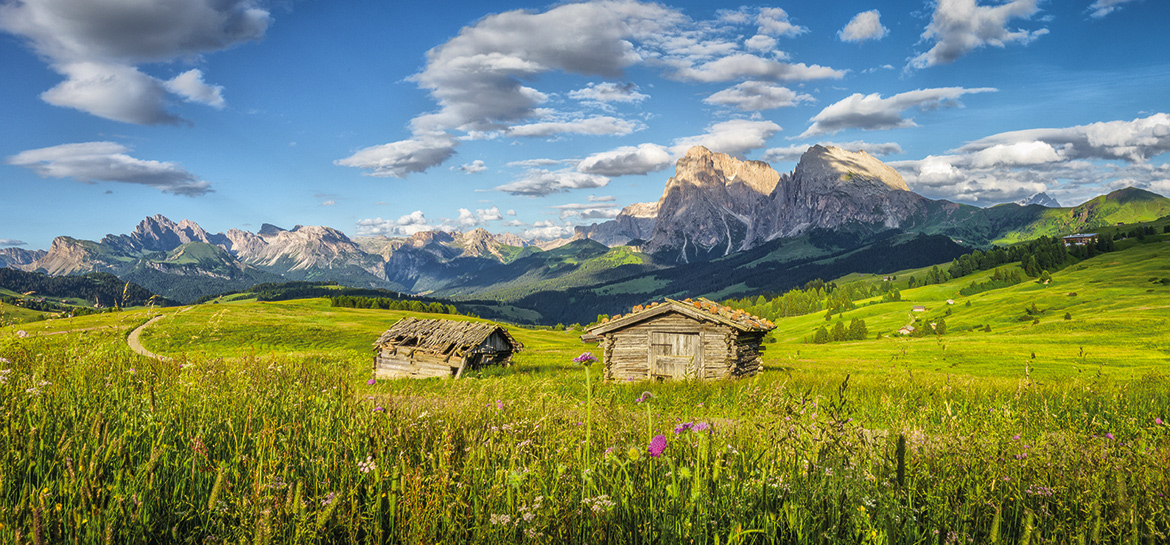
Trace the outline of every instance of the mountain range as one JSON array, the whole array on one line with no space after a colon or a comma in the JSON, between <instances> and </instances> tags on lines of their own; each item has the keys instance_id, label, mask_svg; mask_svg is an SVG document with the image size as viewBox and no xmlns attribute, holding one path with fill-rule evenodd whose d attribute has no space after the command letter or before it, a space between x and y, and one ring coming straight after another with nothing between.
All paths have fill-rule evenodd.
<instances>
[{"instance_id":1,"label":"mountain range","mask_svg":"<svg viewBox=\"0 0 1170 545\"><path fill-rule=\"evenodd\" d=\"M792 173L779 173L763 162L741 160L697 146L680 158L658 202L628 205L614 220L577 228L571 240L539 241L478 229L468 232L427 231L407 237L354 237L325 226L297 226L289 230L265 223L256 233L236 229L211 234L190 219L175 222L161 215L145 218L130 234L108 235L97 242L59 236L47 250L0 249L0 266L55 275L108 272L174 300L185 301L268 282L329 280L356 287L373 287L453 299L493 299L532 309L546 320L576 321L605 306L607 297L636 304L666 295L730 297L783 289L832 272L884 272L948 260L973 248L1088 230L1121 222L1149 221L1170 213L1170 199L1136 188L1121 189L1074 207L1046 207L1056 203L1037 194L1027 205L1005 204L987 208L929 199L911 191L897 171L866 153L825 146L809 147Z\"/></svg>"}]
</instances>

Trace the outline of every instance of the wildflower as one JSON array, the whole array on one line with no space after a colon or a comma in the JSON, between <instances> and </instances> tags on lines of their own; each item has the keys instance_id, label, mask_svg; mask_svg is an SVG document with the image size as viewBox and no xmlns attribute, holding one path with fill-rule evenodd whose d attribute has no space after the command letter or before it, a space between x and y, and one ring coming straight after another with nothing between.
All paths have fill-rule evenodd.
<instances>
[{"instance_id":1,"label":"wildflower","mask_svg":"<svg viewBox=\"0 0 1170 545\"><path fill-rule=\"evenodd\" d=\"M502 400L497 400L496 405L496 409L499 410L503 410L504 408L504 404Z\"/></svg>"},{"instance_id":2,"label":"wildflower","mask_svg":"<svg viewBox=\"0 0 1170 545\"><path fill-rule=\"evenodd\" d=\"M375 385L376 383L376 378L371 378L365 383L368 385Z\"/></svg>"},{"instance_id":3,"label":"wildflower","mask_svg":"<svg viewBox=\"0 0 1170 545\"><path fill-rule=\"evenodd\" d=\"M682 433L692 428L693 424L691 422L688 422L677 425L674 429L674 433L677 435Z\"/></svg>"},{"instance_id":4,"label":"wildflower","mask_svg":"<svg viewBox=\"0 0 1170 545\"><path fill-rule=\"evenodd\" d=\"M640 397L635 400L637 403L642 403L647 401L654 396L648 391L644 391Z\"/></svg>"},{"instance_id":5,"label":"wildflower","mask_svg":"<svg viewBox=\"0 0 1170 545\"><path fill-rule=\"evenodd\" d=\"M1014 435L1012 438L1012 440L1016 441L1020 440L1020 436L1018 435Z\"/></svg>"},{"instance_id":6,"label":"wildflower","mask_svg":"<svg viewBox=\"0 0 1170 545\"><path fill-rule=\"evenodd\" d=\"M1104 436L1105 438L1109 440L1113 440L1114 438L1113 434L1109 432L1107 432Z\"/></svg>"},{"instance_id":7,"label":"wildflower","mask_svg":"<svg viewBox=\"0 0 1170 545\"><path fill-rule=\"evenodd\" d=\"M1 357L0 358L0 363L6 364L11 363L7 358Z\"/></svg>"},{"instance_id":8,"label":"wildflower","mask_svg":"<svg viewBox=\"0 0 1170 545\"><path fill-rule=\"evenodd\" d=\"M632 447L628 450L627 455L631 460L635 460L639 458L641 454L641 450L636 447Z\"/></svg>"},{"instance_id":9,"label":"wildflower","mask_svg":"<svg viewBox=\"0 0 1170 545\"><path fill-rule=\"evenodd\" d=\"M136 372L135 368L130 368L128 372L132 375L136 374Z\"/></svg>"},{"instance_id":10,"label":"wildflower","mask_svg":"<svg viewBox=\"0 0 1170 545\"><path fill-rule=\"evenodd\" d=\"M506 514L492 514L490 518L490 523L493 525L508 525L511 521L511 517Z\"/></svg>"},{"instance_id":11,"label":"wildflower","mask_svg":"<svg viewBox=\"0 0 1170 545\"><path fill-rule=\"evenodd\" d=\"M651 457L660 457L667 446L667 438L663 435L659 434L652 438L648 446L648 452Z\"/></svg>"},{"instance_id":12,"label":"wildflower","mask_svg":"<svg viewBox=\"0 0 1170 545\"><path fill-rule=\"evenodd\" d=\"M590 353L592 352L585 352L573 359L574 362L579 363L584 365L588 365L594 362L598 359Z\"/></svg>"},{"instance_id":13,"label":"wildflower","mask_svg":"<svg viewBox=\"0 0 1170 545\"><path fill-rule=\"evenodd\" d=\"M710 430L710 425L706 422L698 422L694 424L692 429L696 432L701 432Z\"/></svg>"},{"instance_id":14,"label":"wildflower","mask_svg":"<svg viewBox=\"0 0 1170 545\"><path fill-rule=\"evenodd\" d=\"M615 447L608 447L604 452L604 456L607 458L614 455L615 451Z\"/></svg>"},{"instance_id":15,"label":"wildflower","mask_svg":"<svg viewBox=\"0 0 1170 545\"><path fill-rule=\"evenodd\" d=\"M1156 417L1154 420L1154 424L1157 425L1161 425L1163 424L1163 420L1159 417Z\"/></svg>"},{"instance_id":16,"label":"wildflower","mask_svg":"<svg viewBox=\"0 0 1170 545\"><path fill-rule=\"evenodd\" d=\"M377 467L376 463L372 457L373 456L368 456L364 462L360 461L357 463L359 471L364 474L376 471Z\"/></svg>"},{"instance_id":17,"label":"wildflower","mask_svg":"<svg viewBox=\"0 0 1170 545\"><path fill-rule=\"evenodd\" d=\"M373 412L385 412L385 410L384 408L380 406L376 406L372 411Z\"/></svg>"},{"instance_id":18,"label":"wildflower","mask_svg":"<svg viewBox=\"0 0 1170 545\"><path fill-rule=\"evenodd\" d=\"M19 330L17 333L17 337L21 338L25 338L29 336L27 332L23 330Z\"/></svg>"}]
</instances>

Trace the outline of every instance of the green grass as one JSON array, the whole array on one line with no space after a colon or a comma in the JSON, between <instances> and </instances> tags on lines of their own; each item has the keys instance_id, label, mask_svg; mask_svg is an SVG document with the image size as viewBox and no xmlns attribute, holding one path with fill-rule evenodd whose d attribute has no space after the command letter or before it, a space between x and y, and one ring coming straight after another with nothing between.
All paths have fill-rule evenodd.
<instances>
[{"instance_id":1,"label":"green grass","mask_svg":"<svg viewBox=\"0 0 1170 545\"><path fill-rule=\"evenodd\" d=\"M900 303L862 304L843 318L863 317L874 334L904 325L912 305L924 304L931 319L951 310L948 335L808 345L799 341L825 322L822 313L780 320L761 374L738 381L597 383L600 365L593 365L591 395L586 395L584 369L571 359L587 349L573 333L508 326L525 347L510 367L484 368L457 380L385 380L369 386L372 341L405 312L332 308L325 299L259 303L249 299L173 309L145 309L0 327L0 542L464 543L1127 543L1170 540L1170 427L1154 419L1170 419L1169 286L1149 280L1169 276L1166 243L1149 243L1108 254L1059 272L1048 287L1030 282L965 298L954 296L971 278L906 290ZM175 358L165 364L131 354L123 342L128 331L163 312L142 338L148 350ZM1037 325L1016 320L1032 302L1045 311ZM661 434L668 443L660 458L648 455L650 438ZM709 425L708 431L678 428L685 423ZM992 333L971 330L990 322Z\"/></svg>"}]
</instances>

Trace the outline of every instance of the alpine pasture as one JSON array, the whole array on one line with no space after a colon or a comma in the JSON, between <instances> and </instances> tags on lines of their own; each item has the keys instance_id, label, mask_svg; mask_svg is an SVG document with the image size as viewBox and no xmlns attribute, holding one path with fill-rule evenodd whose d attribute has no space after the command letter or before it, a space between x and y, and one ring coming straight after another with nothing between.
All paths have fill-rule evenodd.
<instances>
[{"instance_id":1,"label":"alpine pasture","mask_svg":"<svg viewBox=\"0 0 1170 545\"><path fill-rule=\"evenodd\" d=\"M1170 384L1165 370L1170 358L1170 243L1152 240L1056 271L1047 285L1029 279L1010 287L959 297L958 290L991 274L987 271L933 285L901 290L902 301L856 301L856 307L826 320L824 311L780 320L766 343L764 372L734 381L600 382L601 364L578 356L596 348L578 341L579 332L508 327L525 348L511 366L471 371L458 380L371 380L372 341L406 312L331 307L327 298L260 303L241 296L190 307L147 309L17 324L0 330L0 542L23 543L1153 543L1170 539ZM820 326L864 318L868 339L820 344L806 342ZM143 346L167 360L149 360L128 350L125 339L130 331L159 313L165 316L141 333ZM945 319L946 333L904 338L894 333L913 319L921 327Z\"/></svg>"}]
</instances>

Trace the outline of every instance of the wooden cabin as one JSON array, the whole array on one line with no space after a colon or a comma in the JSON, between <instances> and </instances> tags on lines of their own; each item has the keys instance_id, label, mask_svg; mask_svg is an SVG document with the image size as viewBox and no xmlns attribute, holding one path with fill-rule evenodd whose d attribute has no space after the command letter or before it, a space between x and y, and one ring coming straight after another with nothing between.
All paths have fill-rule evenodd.
<instances>
[{"instance_id":1,"label":"wooden cabin","mask_svg":"<svg viewBox=\"0 0 1170 545\"><path fill-rule=\"evenodd\" d=\"M762 369L763 336L775 326L766 320L726 307L705 299L679 301L668 299L664 302L635 307L629 315L615 317L590 329L586 338L600 338L606 380L682 379L687 378L712 379L749 376Z\"/></svg>"},{"instance_id":2,"label":"wooden cabin","mask_svg":"<svg viewBox=\"0 0 1170 545\"><path fill-rule=\"evenodd\" d=\"M1066 247L1077 245L1078 246L1096 242L1098 237L1097 233L1079 233L1063 237L1061 237Z\"/></svg>"},{"instance_id":3,"label":"wooden cabin","mask_svg":"<svg viewBox=\"0 0 1170 545\"><path fill-rule=\"evenodd\" d=\"M374 344L374 374L376 378L401 378L459 377L467 370L496 364L510 365L512 355L524 348L502 326L490 323L407 317L402 319L381 335Z\"/></svg>"}]
</instances>

